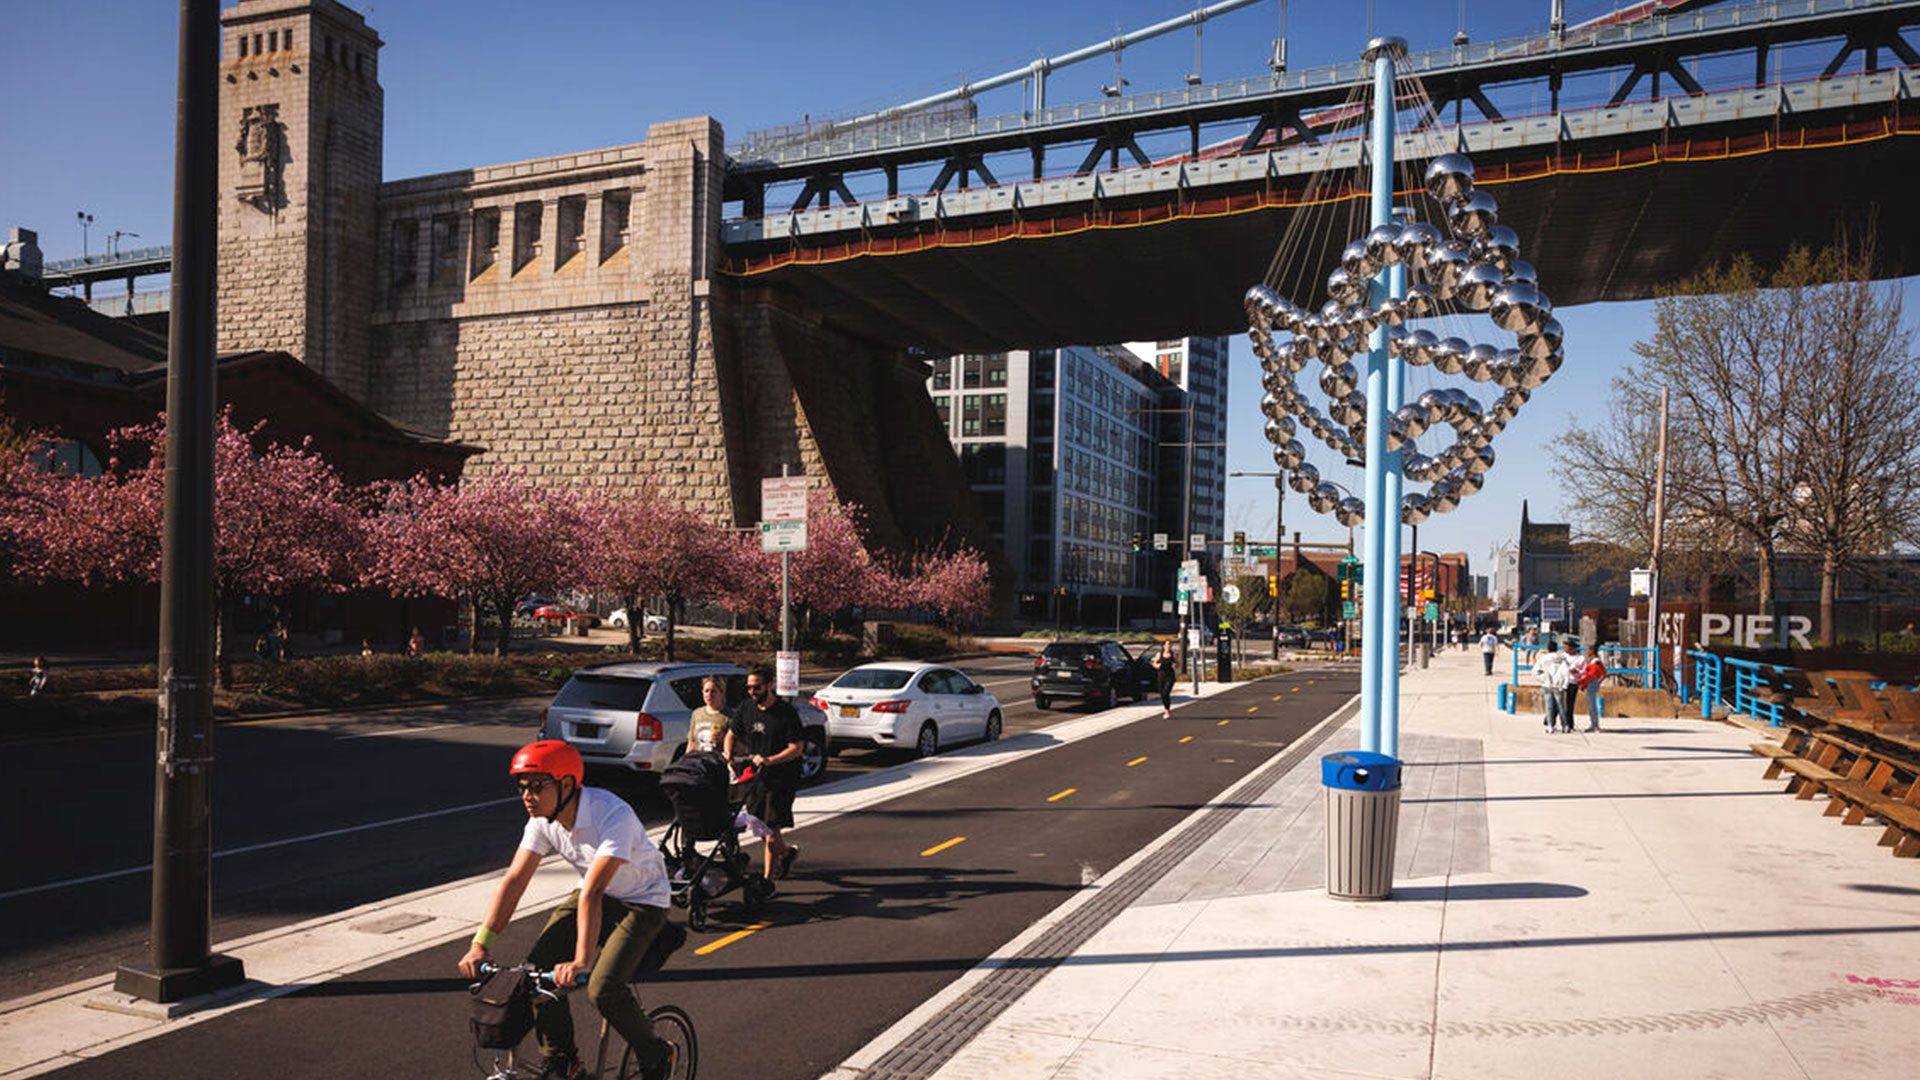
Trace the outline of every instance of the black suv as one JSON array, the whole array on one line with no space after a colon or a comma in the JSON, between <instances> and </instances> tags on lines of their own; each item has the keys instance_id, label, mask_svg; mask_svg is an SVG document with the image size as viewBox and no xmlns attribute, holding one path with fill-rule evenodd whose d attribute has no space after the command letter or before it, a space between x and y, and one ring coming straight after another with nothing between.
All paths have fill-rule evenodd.
<instances>
[{"instance_id":1,"label":"black suv","mask_svg":"<svg viewBox=\"0 0 1920 1080\"><path fill-rule=\"evenodd\" d=\"M1046 646L1035 658L1030 687L1036 704L1041 709L1049 709L1053 700L1064 698L1082 699L1097 707L1106 707L1121 700L1138 701L1145 697L1149 683L1146 663L1130 655L1122 645L1112 641L1060 641Z\"/></svg>"}]
</instances>

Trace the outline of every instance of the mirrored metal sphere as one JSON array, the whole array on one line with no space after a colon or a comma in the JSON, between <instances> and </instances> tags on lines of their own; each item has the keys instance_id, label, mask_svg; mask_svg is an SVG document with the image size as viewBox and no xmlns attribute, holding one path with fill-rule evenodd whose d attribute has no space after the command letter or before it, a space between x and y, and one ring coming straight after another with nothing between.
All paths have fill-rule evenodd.
<instances>
[{"instance_id":1,"label":"mirrored metal sphere","mask_svg":"<svg viewBox=\"0 0 1920 1080\"><path fill-rule=\"evenodd\" d=\"M1333 485L1322 482L1315 487L1309 497L1311 507L1318 512L1325 513L1331 510L1341 499L1339 492Z\"/></svg>"},{"instance_id":2,"label":"mirrored metal sphere","mask_svg":"<svg viewBox=\"0 0 1920 1080\"><path fill-rule=\"evenodd\" d=\"M1399 451L1411 440L1417 437L1409 432L1408 425L1403 410L1388 418L1386 429L1386 446L1389 451Z\"/></svg>"},{"instance_id":3,"label":"mirrored metal sphere","mask_svg":"<svg viewBox=\"0 0 1920 1080\"><path fill-rule=\"evenodd\" d=\"M1557 319L1549 317L1535 332L1521 334L1517 343L1520 354L1530 359L1540 359L1561 349L1565 331Z\"/></svg>"},{"instance_id":4,"label":"mirrored metal sphere","mask_svg":"<svg viewBox=\"0 0 1920 1080\"><path fill-rule=\"evenodd\" d=\"M1471 251L1473 260L1477 263L1487 263L1497 266L1506 274L1519 259L1519 237L1513 229L1502 225L1493 225L1486 230L1485 234L1474 241Z\"/></svg>"},{"instance_id":5,"label":"mirrored metal sphere","mask_svg":"<svg viewBox=\"0 0 1920 1080\"><path fill-rule=\"evenodd\" d=\"M1384 268L1401 264L1401 255L1398 245L1403 233L1402 226L1396 223L1389 223L1373 227L1364 238L1368 259L1377 266Z\"/></svg>"},{"instance_id":6,"label":"mirrored metal sphere","mask_svg":"<svg viewBox=\"0 0 1920 1080\"><path fill-rule=\"evenodd\" d=\"M1435 390L1429 390L1420 394L1412 405L1424 412L1427 427L1442 423L1455 403L1445 393Z\"/></svg>"},{"instance_id":7,"label":"mirrored metal sphere","mask_svg":"<svg viewBox=\"0 0 1920 1080\"><path fill-rule=\"evenodd\" d=\"M1351 363L1342 363L1335 366L1329 366L1323 371L1319 381L1322 390L1331 398L1343 398L1354 392L1358 379L1357 371Z\"/></svg>"},{"instance_id":8,"label":"mirrored metal sphere","mask_svg":"<svg viewBox=\"0 0 1920 1080\"><path fill-rule=\"evenodd\" d=\"M1293 417L1280 413L1268 416L1263 426L1263 433L1269 442L1276 444L1291 438L1295 435L1296 425ZM1276 402L1275 408L1280 408Z\"/></svg>"},{"instance_id":9,"label":"mirrored metal sphere","mask_svg":"<svg viewBox=\"0 0 1920 1080\"><path fill-rule=\"evenodd\" d=\"M1416 365L1430 365L1434 359L1433 351L1439 340L1433 332L1423 329L1416 329L1408 334L1403 351L1407 362Z\"/></svg>"},{"instance_id":10,"label":"mirrored metal sphere","mask_svg":"<svg viewBox=\"0 0 1920 1080\"><path fill-rule=\"evenodd\" d=\"M1466 196L1452 203L1449 215L1449 226L1457 237L1470 240L1477 239L1487 234L1490 229L1498 223L1498 204L1491 194L1480 190L1476 190Z\"/></svg>"},{"instance_id":11,"label":"mirrored metal sphere","mask_svg":"<svg viewBox=\"0 0 1920 1080\"><path fill-rule=\"evenodd\" d=\"M1345 427L1363 426L1366 419L1366 399L1364 393L1357 391L1353 394L1331 401L1328 408L1328 415L1330 420Z\"/></svg>"},{"instance_id":12,"label":"mirrored metal sphere","mask_svg":"<svg viewBox=\"0 0 1920 1080\"><path fill-rule=\"evenodd\" d=\"M1518 282L1501 286L1495 293L1488 310L1494 323L1502 329L1521 334L1538 334L1551 316L1552 306L1550 300L1533 285Z\"/></svg>"},{"instance_id":13,"label":"mirrored metal sphere","mask_svg":"<svg viewBox=\"0 0 1920 1080\"><path fill-rule=\"evenodd\" d=\"M1422 283L1416 283L1408 286L1405 301L1406 311L1409 318L1423 318L1433 316L1437 309L1435 298L1431 287Z\"/></svg>"},{"instance_id":14,"label":"mirrored metal sphere","mask_svg":"<svg viewBox=\"0 0 1920 1080\"><path fill-rule=\"evenodd\" d=\"M1360 239L1350 243L1343 249L1340 259L1340 265L1353 280L1369 279L1376 275L1382 267L1369 256L1366 240Z\"/></svg>"},{"instance_id":15,"label":"mirrored metal sphere","mask_svg":"<svg viewBox=\"0 0 1920 1080\"><path fill-rule=\"evenodd\" d=\"M1463 370L1467 357L1467 351L1457 346L1465 344L1459 338L1449 338L1433 350L1434 367L1439 371L1446 374L1458 374Z\"/></svg>"},{"instance_id":16,"label":"mirrored metal sphere","mask_svg":"<svg viewBox=\"0 0 1920 1080\"><path fill-rule=\"evenodd\" d=\"M1330 301L1342 304L1351 304L1366 291L1364 284L1356 285L1349 273L1344 267L1337 267L1329 273L1326 283L1326 290Z\"/></svg>"},{"instance_id":17,"label":"mirrored metal sphere","mask_svg":"<svg viewBox=\"0 0 1920 1080\"><path fill-rule=\"evenodd\" d=\"M1410 332L1400 325L1389 326L1386 336L1390 356L1403 357Z\"/></svg>"},{"instance_id":18,"label":"mirrored metal sphere","mask_svg":"<svg viewBox=\"0 0 1920 1080\"><path fill-rule=\"evenodd\" d=\"M1320 346L1318 356L1322 363L1331 367L1343 364L1358 352L1352 339L1344 337L1325 339Z\"/></svg>"},{"instance_id":19,"label":"mirrored metal sphere","mask_svg":"<svg viewBox=\"0 0 1920 1080\"><path fill-rule=\"evenodd\" d=\"M1415 452L1402 457L1402 474L1410 480L1419 481L1423 479L1423 475L1432 465L1433 459L1421 453Z\"/></svg>"},{"instance_id":20,"label":"mirrored metal sphere","mask_svg":"<svg viewBox=\"0 0 1920 1080\"><path fill-rule=\"evenodd\" d=\"M1453 296L1460 280L1472 265L1471 252L1467 243L1457 240L1450 240L1442 243L1431 250L1424 270L1425 278L1437 300L1446 300Z\"/></svg>"},{"instance_id":21,"label":"mirrored metal sphere","mask_svg":"<svg viewBox=\"0 0 1920 1080\"><path fill-rule=\"evenodd\" d=\"M1274 463L1282 469L1293 469L1304 461L1306 451L1304 446L1297 440L1290 439L1274 445L1273 456Z\"/></svg>"},{"instance_id":22,"label":"mirrored metal sphere","mask_svg":"<svg viewBox=\"0 0 1920 1080\"><path fill-rule=\"evenodd\" d=\"M1510 390L1519 386L1522 374L1522 368L1517 364L1499 364L1492 367L1493 377L1491 381L1505 389Z\"/></svg>"},{"instance_id":23,"label":"mirrored metal sphere","mask_svg":"<svg viewBox=\"0 0 1920 1080\"><path fill-rule=\"evenodd\" d=\"M1474 453L1465 466L1468 473L1472 475L1481 475L1490 470L1495 461L1495 454L1490 446L1482 446L1474 449Z\"/></svg>"},{"instance_id":24,"label":"mirrored metal sphere","mask_svg":"<svg viewBox=\"0 0 1920 1080\"><path fill-rule=\"evenodd\" d=\"M1416 492L1403 495L1401 503L1401 519L1403 524L1417 525L1426 521L1430 515L1428 500L1425 495Z\"/></svg>"},{"instance_id":25,"label":"mirrored metal sphere","mask_svg":"<svg viewBox=\"0 0 1920 1080\"><path fill-rule=\"evenodd\" d=\"M1294 492L1305 495L1311 493L1321 480L1316 466L1308 462L1303 462L1294 469L1287 478L1288 485Z\"/></svg>"},{"instance_id":26,"label":"mirrored metal sphere","mask_svg":"<svg viewBox=\"0 0 1920 1080\"><path fill-rule=\"evenodd\" d=\"M1496 292L1502 285L1503 276L1497 267L1485 264L1476 264L1469 268L1456 290L1455 298L1460 305L1472 311L1486 311L1490 306Z\"/></svg>"},{"instance_id":27,"label":"mirrored metal sphere","mask_svg":"<svg viewBox=\"0 0 1920 1080\"><path fill-rule=\"evenodd\" d=\"M1282 301L1278 294L1264 284L1256 284L1247 291L1243 300L1246 313L1251 324L1262 330L1271 329L1275 314L1281 310Z\"/></svg>"},{"instance_id":28,"label":"mirrored metal sphere","mask_svg":"<svg viewBox=\"0 0 1920 1080\"><path fill-rule=\"evenodd\" d=\"M1406 300L1392 297L1382 301L1374 313L1377 322L1390 328L1399 328L1409 317L1408 304Z\"/></svg>"},{"instance_id":29,"label":"mirrored metal sphere","mask_svg":"<svg viewBox=\"0 0 1920 1080\"><path fill-rule=\"evenodd\" d=\"M1532 264L1523 260L1516 259L1506 269L1508 283L1522 281L1530 284L1538 285L1538 274Z\"/></svg>"},{"instance_id":30,"label":"mirrored metal sphere","mask_svg":"<svg viewBox=\"0 0 1920 1080\"><path fill-rule=\"evenodd\" d=\"M1458 507L1460 498L1457 486L1444 479L1430 489L1428 497L1433 513L1449 513Z\"/></svg>"},{"instance_id":31,"label":"mirrored metal sphere","mask_svg":"<svg viewBox=\"0 0 1920 1080\"><path fill-rule=\"evenodd\" d=\"M1350 334L1358 339L1356 351L1364 351L1367 347L1364 340L1381 324L1378 315L1374 309L1360 305L1348 307L1343 314L1343 321Z\"/></svg>"},{"instance_id":32,"label":"mirrored metal sphere","mask_svg":"<svg viewBox=\"0 0 1920 1080\"><path fill-rule=\"evenodd\" d=\"M1416 271L1424 269L1429 252L1444 239L1439 231L1427 223L1417 222L1403 227L1396 243L1400 262Z\"/></svg>"},{"instance_id":33,"label":"mirrored metal sphere","mask_svg":"<svg viewBox=\"0 0 1920 1080\"><path fill-rule=\"evenodd\" d=\"M1335 509L1335 518L1343 526L1358 526L1364 522L1365 510L1364 503L1357 498L1349 497L1340 500Z\"/></svg>"},{"instance_id":34,"label":"mirrored metal sphere","mask_svg":"<svg viewBox=\"0 0 1920 1080\"><path fill-rule=\"evenodd\" d=\"M1439 156L1430 163L1425 175L1425 183L1430 196L1442 202L1456 200L1470 194L1474 189L1475 167L1465 154L1451 153Z\"/></svg>"}]
</instances>

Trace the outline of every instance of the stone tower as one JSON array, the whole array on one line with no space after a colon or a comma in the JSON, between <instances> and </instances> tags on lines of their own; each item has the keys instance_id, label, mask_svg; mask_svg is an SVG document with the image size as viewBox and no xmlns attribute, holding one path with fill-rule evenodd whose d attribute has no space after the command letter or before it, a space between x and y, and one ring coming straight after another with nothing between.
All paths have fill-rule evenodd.
<instances>
[{"instance_id":1,"label":"stone tower","mask_svg":"<svg viewBox=\"0 0 1920 1080\"><path fill-rule=\"evenodd\" d=\"M367 351L375 278L374 225L382 167L383 98L377 75L381 41L358 14L334 0L242 0L223 11L219 228L218 349L223 352L257 349L286 350L362 401L369 398Z\"/></svg>"}]
</instances>

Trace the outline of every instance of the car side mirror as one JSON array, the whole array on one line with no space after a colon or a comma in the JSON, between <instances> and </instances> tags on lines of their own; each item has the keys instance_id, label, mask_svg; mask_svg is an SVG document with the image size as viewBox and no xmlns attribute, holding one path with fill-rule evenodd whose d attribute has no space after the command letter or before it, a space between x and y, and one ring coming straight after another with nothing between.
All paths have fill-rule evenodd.
<instances>
[{"instance_id":1,"label":"car side mirror","mask_svg":"<svg viewBox=\"0 0 1920 1080\"><path fill-rule=\"evenodd\" d=\"M968 694L980 694L984 692L984 688L978 684L970 684L964 692Z\"/></svg>"}]
</instances>

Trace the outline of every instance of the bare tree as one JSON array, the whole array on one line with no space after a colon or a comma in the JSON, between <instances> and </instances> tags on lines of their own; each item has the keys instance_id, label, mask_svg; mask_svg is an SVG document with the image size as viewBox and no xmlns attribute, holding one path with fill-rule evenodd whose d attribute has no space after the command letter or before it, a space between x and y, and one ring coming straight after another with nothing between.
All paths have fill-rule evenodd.
<instances>
[{"instance_id":1,"label":"bare tree","mask_svg":"<svg viewBox=\"0 0 1920 1080\"><path fill-rule=\"evenodd\" d=\"M1885 553L1920 524L1920 491L1914 481L1920 470L1920 401L1913 388L1920 379L1920 362L1910 353L1911 333L1904 327L1899 289L1872 281L1872 243L1853 248L1842 241L1819 259L1816 268L1829 283L1809 290L1800 315L1818 344L1801 363L1801 387L1789 401L1790 441L1803 461L1789 531L1794 544L1816 557L1821 565L1820 632L1822 646L1834 644L1834 597L1841 572L1858 567L1863 556Z\"/></svg>"}]
</instances>

